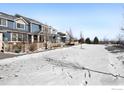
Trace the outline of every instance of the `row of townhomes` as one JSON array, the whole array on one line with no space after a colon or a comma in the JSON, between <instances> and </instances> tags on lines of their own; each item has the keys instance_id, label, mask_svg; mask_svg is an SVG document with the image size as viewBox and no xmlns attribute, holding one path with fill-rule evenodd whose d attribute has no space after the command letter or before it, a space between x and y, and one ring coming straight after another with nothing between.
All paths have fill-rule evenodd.
<instances>
[{"instance_id":1,"label":"row of townhomes","mask_svg":"<svg viewBox=\"0 0 124 93\"><path fill-rule=\"evenodd\" d=\"M32 49L32 51L35 46L37 48L35 49L42 48L43 48L47 46L48 48L52 46L52 45L54 46L59 43L59 45L61 41L60 40L59 34L56 33L58 33L56 29L51 26L49 26L38 21L21 15L19 14L11 15L1 12L0 13L0 50L3 51L17 52L24 51L22 52L28 51Z\"/></svg>"}]
</instances>

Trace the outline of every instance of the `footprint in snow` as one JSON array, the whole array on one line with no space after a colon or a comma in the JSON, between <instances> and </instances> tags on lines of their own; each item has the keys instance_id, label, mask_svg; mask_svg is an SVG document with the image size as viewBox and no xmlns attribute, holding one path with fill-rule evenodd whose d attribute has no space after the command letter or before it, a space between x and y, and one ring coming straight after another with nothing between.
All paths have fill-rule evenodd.
<instances>
[{"instance_id":1,"label":"footprint in snow","mask_svg":"<svg viewBox=\"0 0 124 93\"><path fill-rule=\"evenodd\" d=\"M89 84L87 83L89 82L85 81L85 85Z\"/></svg>"},{"instance_id":2,"label":"footprint in snow","mask_svg":"<svg viewBox=\"0 0 124 93\"><path fill-rule=\"evenodd\" d=\"M3 68L0 69L1 70L3 70Z\"/></svg>"},{"instance_id":3,"label":"footprint in snow","mask_svg":"<svg viewBox=\"0 0 124 93\"><path fill-rule=\"evenodd\" d=\"M20 65L20 67L23 67L23 65Z\"/></svg>"},{"instance_id":4,"label":"footprint in snow","mask_svg":"<svg viewBox=\"0 0 124 93\"><path fill-rule=\"evenodd\" d=\"M15 72L21 72L19 70Z\"/></svg>"},{"instance_id":5,"label":"footprint in snow","mask_svg":"<svg viewBox=\"0 0 124 93\"><path fill-rule=\"evenodd\" d=\"M87 81L84 81L80 84L85 86L89 83Z\"/></svg>"},{"instance_id":6,"label":"footprint in snow","mask_svg":"<svg viewBox=\"0 0 124 93\"><path fill-rule=\"evenodd\" d=\"M67 57L63 56L62 59L65 59Z\"/></svg>"},{"instance_id":7,"label":"footprint in snow","mask_svg":"<svg viewBox=\"0 0 124 93\"><path fill-rule=\"evenodd\" d=\"M18 77L19 76L15 74L14 77Z\"/></svg>"},{"instance_id":8,"label":"footprint in snow","mask_svg":"<svg viewBox=\"0 0 124 93\"><path fill-rule=\"evenodd\" d=\"M4 78L2 77L0 77L0 80Z\"/></svg>"},{"instance_id":9,"label":"footprint in snow","mask_svg":"<svg viewBox=\"0 0 124 93\"><path fill-rule=\"evenodd\" d=\"M63 73L63 68L61 69L62 71Z\"/></svg>"},{"instance_id":10,"label":"footprint in snow","mask_svg":"<svg viewBox=\"0 0 124 93\"><path fill-rule=\"evenodd\" d=\"M67 71L67 75L72 79L73 78L71 74L68 72Z\"/></svg>"},{"instance_id":11,"label":"footprint in snow","mask_svg":"<svg viewBox=\"0 0 124 93\"><path fill-rule=\"evenodd\" d=\"M54 67L52 67L52 71L54 71Z\"/></svg>"},{"instance_id":12,"label":"footprint in snow","mask_svg":"<svg viewBox=\"0 0 124 93\"><path fill-rule=\"evenodd\" d=\"M112 68L114 65L115 64L111 64Z\"/></svg>"}]
</instances>

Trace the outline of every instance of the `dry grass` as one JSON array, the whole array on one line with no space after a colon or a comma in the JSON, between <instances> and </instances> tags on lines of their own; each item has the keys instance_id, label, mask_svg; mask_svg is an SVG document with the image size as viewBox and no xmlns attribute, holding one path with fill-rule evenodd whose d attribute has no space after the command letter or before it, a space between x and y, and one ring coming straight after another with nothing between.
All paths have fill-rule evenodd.
<instances>
[{"instance_id":1,"label":"dry grass","mask_svg":"<svg viewBox=\"0 0 124 93\"><path fill-rule=\"evenodd\" d=\"M31 44L29 47L29 51L33 51L32 52L36 50L37 50L37 44L35 43Z\"/></svg>"}]
</instances>

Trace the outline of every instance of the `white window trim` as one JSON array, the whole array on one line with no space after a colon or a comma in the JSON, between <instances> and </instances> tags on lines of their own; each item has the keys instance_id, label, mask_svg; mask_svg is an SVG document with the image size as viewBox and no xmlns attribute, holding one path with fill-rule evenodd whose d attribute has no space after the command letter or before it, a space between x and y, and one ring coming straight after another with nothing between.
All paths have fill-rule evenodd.
<instances>
[{"instance_id":1,"label":"white window trim","mask_svg":"<svg viewBox=\"0 0 124 93\"><path fill-rule=\"evenodd\" d=\"M21 17L16 19L15 18L16 25L16 29L25 30L26 30L26 24L29 24ZM24 28L19 28L17 27L17 23L22 24L24 24ZM19 20L21 20L25 23L20 23L16 21Z\"/></svg>"},{"instance_id":2,"label":"white window trim","mask_svg":"<svg viewBox=\"0 0 124 93\"><path fill-rule=\"evenodd\" d=\"M24 26L24 28L19 28L18 29L17 24L21 24L23 23L16 22L16 29L25 30L25 24L23 24Z\"/></svg>"},{"instance_id":3,"label":"white window trim","mask_svg":"<svg viewBox=\"0 0 124 93\"><path fill-rule=\"evenodd\" d=\"M18 33L16 33L16 41L18 41Z\"/></svg>"},{"instance_id":4,"label":"white window trim","mask_svg":"<svg viewBox=\"0 0 124 93\"><path fill-rule=\"evenodd\" d=\"M8 26L7 22L8 23L6 19L3 20L6 20L6 25L1 25L0 23L0 26L7 27ZM1 19L3 19L2 17Z\"/></svg>"},{"instance_id":5,"label":"white window trim","mask_svg":"<svg viewBox=\"0 0 124 93\"><path fill-rule=\"evenodd\" d=\"M20 41L23 41L23 34L22 33L18 33L18 42L19 40L19 34L21 34L21 38L22 40Z\"/></svg>"},{"instance_id":6,"label":"white window trim","mask_svg":"<svg viewBox=\"0 0 124 93\"><path fill-rule=\"evenodd\" d=\"M12 41L17 42L18 40L18 34L16 33L12 33ZM16 40L13 40L13 34L16 34Z\"/></svg>"},{"instance_id":7,"label":"white window trim","mask_svg":"<svg viewBox=\"0 0 124 93\"><path fill-rule=\"evenodd\" d=\"M15 28L15 24L13 24L12 30L13 29ZM7 28L8 26L8 21L10 20L7 20ZM14 23L15 21L11 21Z\"/></svg>"},{"instance_id":8,"label":"white window trim","mask_svg":"<svg viewBox=\"0 0 124 93\"><path fill-rule=\"evenodd\" d=\"M32 23L30 23L31 30L30 28L31 32L33 32L32 28L33 30L32 26L33 27L32 25L34 24L35 25L41 26L40 25ZM41 32L41 27L40 30Z\"/></svg>"}]
</instances>

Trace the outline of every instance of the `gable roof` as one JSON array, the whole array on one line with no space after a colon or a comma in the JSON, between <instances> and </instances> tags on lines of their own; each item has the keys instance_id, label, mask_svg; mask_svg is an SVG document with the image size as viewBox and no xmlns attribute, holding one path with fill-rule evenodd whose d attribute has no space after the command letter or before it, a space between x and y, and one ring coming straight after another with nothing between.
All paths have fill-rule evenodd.
<instances>
[{"instance_id":1,"label":"gable roof","mask_svg":"<svg viewBox=\"0 0 124 93\"><path fill-rule=\"evenodd\" d=\"M24 23L28 24L28 23L24 18L20 17L21 18L17 18L16 21L19 20L23 20L24 22Z\"/></svg>"},{"instance_id":2,"label":"gable roof","mask_svg":"<svg viewBox=\"0 0 124 93\"><path fill-rule=\"evenodd\" d=\"M66 36L66 34L62 32L57 32L57 34L59 34L61 36Z\"/></svg>"},{"instance_id":3,"label":"gable roof","mask_svg":"<svg viewBox=\"0 0 124 93\"><path fill-rule=\"evenodd\" d=\"M42 23L36 20L23 16L19 14L14 15L17 17L21 17L29 23L33 23L36 24L41 25Z\"/></svg>"},{"instance_id":4,"label":"gable roof","mask_svg":"<svg viewBox=\"0 0 124 93\"><path fill-rule=\"evenodd\" d=\"M6 13L0 12L0 18L4 18L5 19L14 21L16 19L21 17L28 23L33 23L36 24L40 25L44 24L36 20L23 16L19 14L11 15L10 15Z\"/></svg>"}]
</instances>

